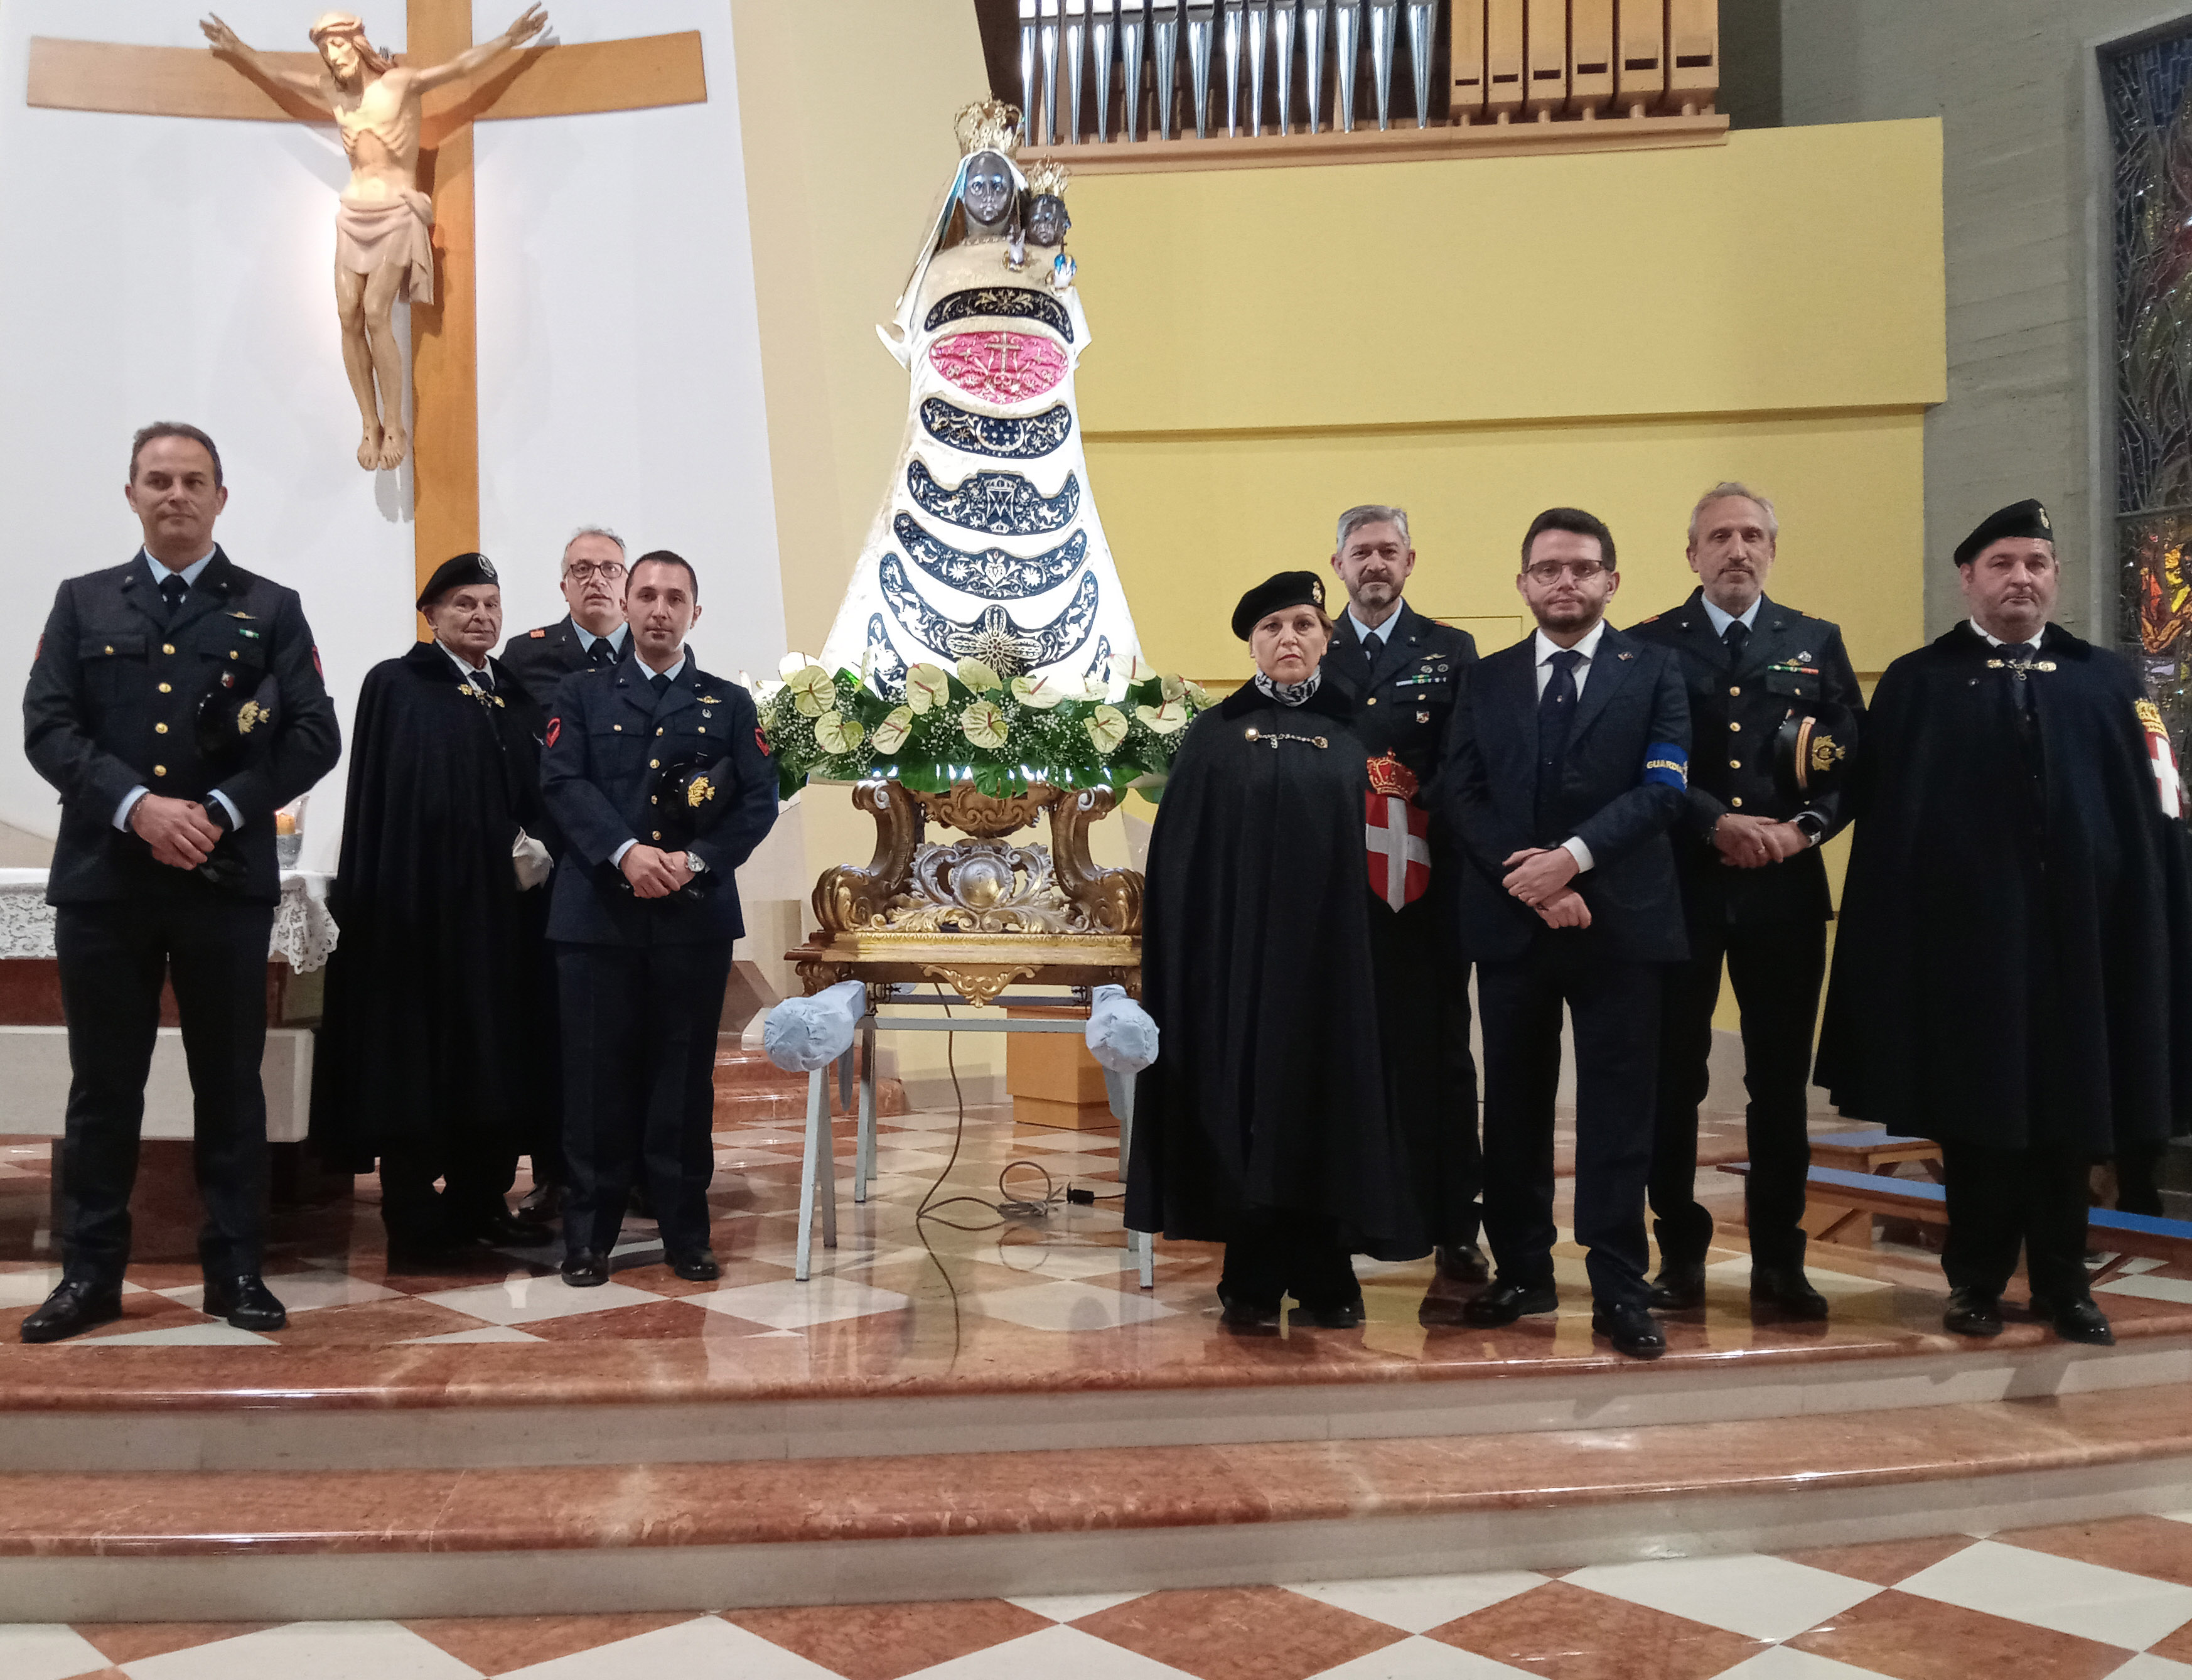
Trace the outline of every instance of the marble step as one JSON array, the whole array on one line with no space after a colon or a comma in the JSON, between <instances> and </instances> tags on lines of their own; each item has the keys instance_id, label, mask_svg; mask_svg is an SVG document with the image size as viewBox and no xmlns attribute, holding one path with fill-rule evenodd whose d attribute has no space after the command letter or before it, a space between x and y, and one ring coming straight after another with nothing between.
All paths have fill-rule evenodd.
<instances>
[{"instance_id":1,"label":"marble step","mask_svg":"<svg viewBox=\"0 0 2192 1680\"><path fill-rule=\"evenodd\" d=\"M715 1119L718 1124L804 1118L807 1103L808 1076L779 1070L762 1050L739 1049L727 1043L716 1055L713 1074ZM910 1111L902 1082L895 1078L882 1078L877 1085L877 1111L880 1116L897 1116ZM836 1080L826 1081L833 1113L850 1112L839 1100Z\"/></svg>"},{"instance_id":2,"label":"marble step","mask_svg":"<svg viewBox=\"0 0 2192 1680\"><path fill-rule=\"evenodd\" d=\"M329 1473L20 1474L0 1477L0 1620L294 1619L665 1609L1104 1591L1527 1568L1830 1545L2182 1509L2192 1504L2192 1394L2172 1387L1776 1420L1446 1437L691 1465Z\"/></svg>"}]
</instances>

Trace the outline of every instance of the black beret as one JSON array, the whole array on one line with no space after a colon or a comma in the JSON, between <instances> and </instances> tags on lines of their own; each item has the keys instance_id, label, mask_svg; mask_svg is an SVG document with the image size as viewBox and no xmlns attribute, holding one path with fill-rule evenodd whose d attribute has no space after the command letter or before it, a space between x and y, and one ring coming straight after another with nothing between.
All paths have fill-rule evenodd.
<instances>
[{"instance_id":1,"label":"black beret","mask_svg":"<svg viewBox=\"0 0 2192 1680\"><path fill-rule=\"evenodd\" d=\"M490 559L478 552L465 552L445 561L431 576L417 600L417 607L422 611L431 603L455 589L485 584L499 585L499 575Z\"/></svg>"},{"instance_id":2,"label":"black beret","mask_svg":"<svg viewBox=\"0 0 2192 1680\"><path fill-rule=\"evenodd\" d=\"M1323 609L1325 597L1322 579L1315 572L1299 570L1278 573L1247 592L1235 609L1230 624L1235 636L1244 641L1250 640L1255 626L1273 612L1306 604Z\"/></svg>"},{"instance_id":3,"label":"black beret","mask_svg":"<svg viewBox=\"0 0 2192 1680\"><path fill-rule=\"evenodd\" d=\"M2038 500L2028 499L2001 509L1989 516L1955 548L1954 559L1958 567L1970 563L1995 542L2010 539L2035 539L2053 544L2054 535L2047 511Z\"/></svg>"}]
</instances>

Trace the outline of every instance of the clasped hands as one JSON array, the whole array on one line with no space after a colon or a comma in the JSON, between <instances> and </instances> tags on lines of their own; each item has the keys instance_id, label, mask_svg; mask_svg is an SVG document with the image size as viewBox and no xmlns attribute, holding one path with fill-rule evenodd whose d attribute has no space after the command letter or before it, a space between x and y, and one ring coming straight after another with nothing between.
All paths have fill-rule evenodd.
<instances>
[{"instance_id":1,"label":"clasped hands","mask_svg":"<svg viewBox=\"0 0 2192 1680\"><path fill-rule=\"evenodd\" d=\"M130 829L146 842L157 862L180 869L191 870L204 863L224 833L201 803L159 796L148 792L139 797L126 818Z\"/></svg>"},{"instance_id":2,"label":"clasped hands","mask_svg":"<svg viewBox=\"0 0 2192 1680\"><path fill-rule=\"evenodd\" d=\"M682 889L694 878L682 851L672 853L642 843L627 849L619 866L639 899L653 899L666 896Z\"/></svg>"},{"instance_id":3,"label":"clasped hands","mask_svg":"<svg viewBox=\"0 0 2192 1680\"><path fill-rule=\"evenodd\" d=\"M1502 866L1509 871L1502 883L1509 893L1533 908L1550 928L1588 928L1592 916L1583 897L1569 883L1579 870L1576 858L1565 848L1521 849L1510 854Z\"/></svg>"},{"instance_id":4,"label":"clasped hands","mask_svg":"<svg viewBox=\"0 0 2192 1680\"><path fill-rule=\"evenodd\" d=\"M1780 861L1807 849L1810 843L1801 830L1791 823L1728 812L1717 819L1711 838L1724 863L1737 868L1759 868Z\"/></svg>"}]
</instances>

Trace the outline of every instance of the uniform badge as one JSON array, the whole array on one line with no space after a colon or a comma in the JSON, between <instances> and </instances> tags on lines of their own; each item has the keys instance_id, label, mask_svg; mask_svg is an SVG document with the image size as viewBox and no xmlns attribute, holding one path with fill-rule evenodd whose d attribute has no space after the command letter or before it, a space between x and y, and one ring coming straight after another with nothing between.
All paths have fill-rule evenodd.
<instances>
[{"instance_id":1,"label":"uniform badge","mask_svg":"<svg viewBox=\"0 0 2192 1680\"><path fill-rule=\"evenodd\" d=\"M530 639L544 639L547 633L545 628L535 628L529 632Z\"/></svg>"},{"instance_id":2,"label":"uniform badge","mask_svg":"<svg viewBox=\"0 0 2192 1680\"><path fill-rule=\"evenodd\" d=\"M1422 897L1428 887L1430 866L1427 814L1413 802L1419 786L1417 777L1390 753L1368 762L1370 790L1366 795L1366 837L1370 890L1396 912Z\"/></svg>"},{"instance_id":3,"label":"uniform badge","mask_svg":"<svg viewBox=\"0 0 2192 1680\"><path fill-rule=\"evenodd\" d=\"M324 673L320 657L316 644L311 649L311 657L316 673L324 682Z\"/></svg>"},{"instance_id":4,"label":"uniform badge","mask_svg":"<svg viewBox=\"0 0 2192 1680\"><path fill-rule=\"evenodd\" d=\"M2157 706L2152 701L2143 699L2136 702L2135 711L2147 738L2147 749L2163 814L2174 820L2183 814L2181 781L2166 726Z\"/></svg>"},{"instance_id":5,"label":"uniform badge","mask_svg":"<svg viewBox=\"0 0 2192 1680\"><path fill-rule=\"evenodd\" d=\"M551 748L554 747L560 735L561 722L560 717L552 717L548 723L545 736L545 745Z\"/></svg>"},{"instance_id":6,"label":"uniform badge","mask_svg":"<svg viewBox=\"0 0 2192 1680\"><path fill-rule=\"evenodd\" d=\"M757 725L755 730L755 738L757 747L765 757L773 756L769 745L762 729Z\"/></svg>"}]
</instances>

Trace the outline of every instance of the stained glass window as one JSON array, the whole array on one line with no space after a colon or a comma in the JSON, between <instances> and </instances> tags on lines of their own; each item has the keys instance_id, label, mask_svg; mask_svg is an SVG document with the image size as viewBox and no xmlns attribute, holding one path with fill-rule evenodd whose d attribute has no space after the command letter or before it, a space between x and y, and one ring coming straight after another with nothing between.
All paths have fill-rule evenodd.
<instances>
[{"instance_id":1,"label":"stained glass window","mask_svg":"<svg viewBox=\"0 0 2192 1680\"><path fill-rule=\"evenodd\" d=\"M2136 653L2175 735L2181 740L2192 718L2192 571L2186 557L2192 542L2192 26L2174 34L2102 55L2101 75L2115 158L2113 240L2115 407L2115 493L2121 645Z\"/></svg>"}]
</instances>

